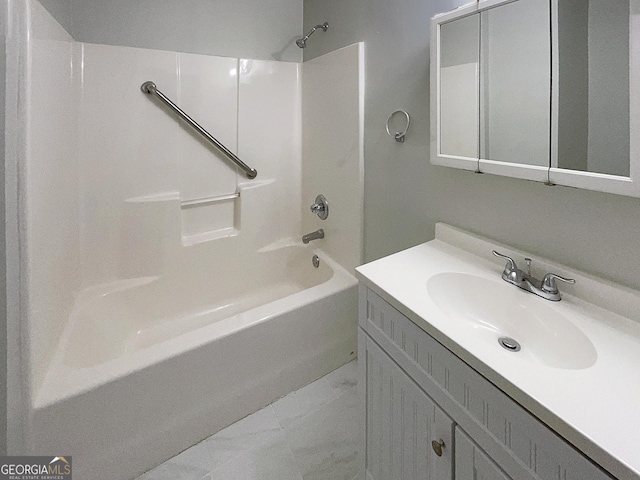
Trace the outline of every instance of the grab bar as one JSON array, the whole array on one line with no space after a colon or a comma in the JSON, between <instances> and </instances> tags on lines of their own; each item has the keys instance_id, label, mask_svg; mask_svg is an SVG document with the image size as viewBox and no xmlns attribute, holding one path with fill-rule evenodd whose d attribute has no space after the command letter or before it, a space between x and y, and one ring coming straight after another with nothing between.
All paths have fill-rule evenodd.
<instances>
[{"instance_id":1,"label":"grab bar","mask_svg":"<svg viewBox=\"0 0 640 480\"><path fill-rule=\"evenodd\" d=\"M181 118L222 152L241 169L243 170L248 178L253 180L257 175L257 171L246 164L196 122L173 102L157 89L155 83L151 81L147 81L141 85L142 92L146 94L152 94L156 96L176 113Z\"/></svg>"}]
</instances>

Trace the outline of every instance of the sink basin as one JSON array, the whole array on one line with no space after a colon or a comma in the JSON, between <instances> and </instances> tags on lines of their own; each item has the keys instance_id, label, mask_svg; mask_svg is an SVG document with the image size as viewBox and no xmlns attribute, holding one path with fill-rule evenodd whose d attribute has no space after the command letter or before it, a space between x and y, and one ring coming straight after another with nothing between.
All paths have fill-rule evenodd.
<instances>
[{"instance_id":1,"label":"sink basin","mask_svg":"<svg viewBox=\"0 0 640 480\"><path fill-rule=\"evenodd\" d=\"M510 354L524 358L529 358L551 367L569 369L583 369L592 366L597 358L597 353L590 339L568 318L547 304L548 301L508 284L500 279L494 280L474 275L453 272L436 274L427 281L427 290L434 304L453 321L457 322L464 328L471 329L478 340L492 342L497 349L502 349L497 338L508 337L516 340L521 346L521 350Z\"/></svg>"}]
</instances>

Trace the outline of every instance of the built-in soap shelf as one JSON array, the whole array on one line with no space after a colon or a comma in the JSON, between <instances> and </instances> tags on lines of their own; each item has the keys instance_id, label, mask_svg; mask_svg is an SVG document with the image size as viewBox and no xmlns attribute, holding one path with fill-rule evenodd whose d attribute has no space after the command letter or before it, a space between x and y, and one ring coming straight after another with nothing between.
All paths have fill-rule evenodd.
<instances>
[{"instance_id":1,"label":"built-in soap shelf","mask_svg":"<svg viewBox=\"0 0 640 480\"><path fill-rule=\"evenodd\" d=\"M180 208L181 208L182 240L182 246L191 246L196 244L213 240L237 235L239 230L237 224L240 193L236 192L229 194L209 196L181 201Z\"/></svg>"},{"instance_id":2,"label":"built-in soap shelf","mask_svg":"<svg viewBox=\"0 0 640 480\"><path fill-rule=\"evenodd\" d=\"M225 195L201 198L183 201L181 201L181 208L197 207L198 206L221 202L235 199L240 197L240 193L236 191L236 193Z\"/></svg>"},{"instance_id":3,"label":"built-in soap shelf","mask_svg":"<svg viewBox=\"0 0 640 480\"><path fill-rule=\"evenodd\" d=\"M168 234L170 239L179 235L182 246L190 246L218 239L237 235L239 231L240 192L189 199L181 199L179 191L157 193L127 199L126 203L131 205L130 213L127 217L128 233L127 237L140 240L144 238L143 245L151 245L160 242L159 249L163 243L160 238ZM145 225L144 229L138 231L140 225ZM150 239L147 232L154 232Z\"/></svg>"}]
</instances>

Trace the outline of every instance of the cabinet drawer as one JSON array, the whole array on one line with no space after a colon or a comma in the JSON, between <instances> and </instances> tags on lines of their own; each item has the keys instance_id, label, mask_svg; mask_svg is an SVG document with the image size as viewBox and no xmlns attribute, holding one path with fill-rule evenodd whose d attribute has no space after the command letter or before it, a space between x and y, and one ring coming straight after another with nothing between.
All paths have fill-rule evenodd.
<instances>
[{"instance_id":1,"label":"cabinet drawer","mask_svg":"<svg viewBox=\"0 0 640 480\"><path fill-rule=\"evenodd\" d=\"M421 329L369 288L360 286L360 325L374 341L394 359L447 413L466 432L493 458L510 477L521 479L550 480L612 480L607 474L490 382Z\"/></svg>"}]
</instances>

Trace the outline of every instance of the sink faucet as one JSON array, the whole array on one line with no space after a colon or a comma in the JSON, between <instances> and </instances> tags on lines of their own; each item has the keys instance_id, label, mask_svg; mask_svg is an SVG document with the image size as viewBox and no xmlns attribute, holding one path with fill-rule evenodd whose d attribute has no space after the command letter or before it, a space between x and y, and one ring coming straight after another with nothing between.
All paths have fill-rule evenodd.
<instances>
[{"instance_id":1,"label":"sink faucet","mask_svg":"<svg viewBox=\"0 0 640 480\"><path fill-rule=\"evenodd\" d=\"M302 240L304 244L309 244L311 240L321 239L325 237L323 229L319 229L315 231L302 236Z\"/></svg>"},{"instance_id":2,"label":"sink faucet","mask_svg":"<svg viewBox=\"0 0 640 480\"><path fill-rule=\"evenodd\" d=\"M561 301L561 296L555 280L559 280L571 284L576 284L575 280L567 278L551 273L546 274L541 281L532 277L530 269L531 259L525 259L528 266L528 272L525 272L518 268L513 259L494 250L492 251L494 255L507 261L502 275L502 279L524 290L551 301Z\"/></svg>"}]
</instances>

